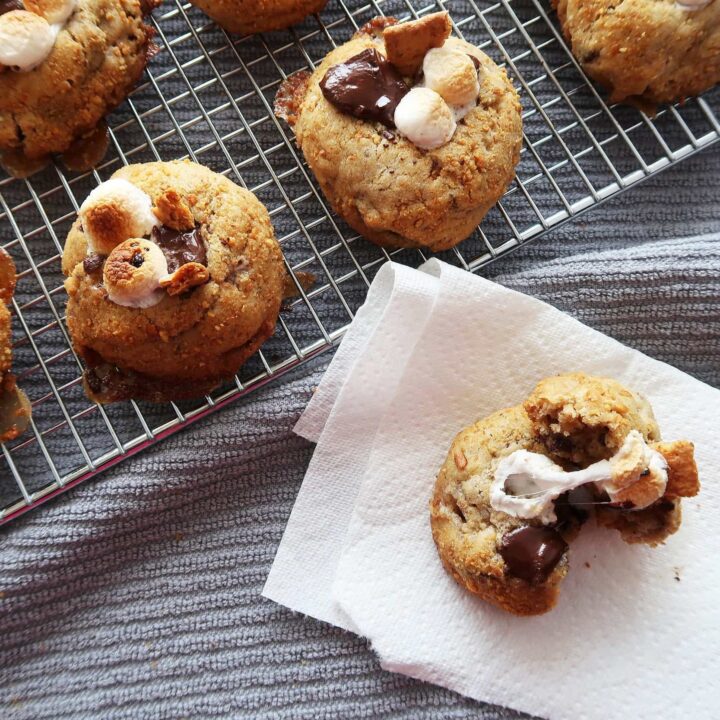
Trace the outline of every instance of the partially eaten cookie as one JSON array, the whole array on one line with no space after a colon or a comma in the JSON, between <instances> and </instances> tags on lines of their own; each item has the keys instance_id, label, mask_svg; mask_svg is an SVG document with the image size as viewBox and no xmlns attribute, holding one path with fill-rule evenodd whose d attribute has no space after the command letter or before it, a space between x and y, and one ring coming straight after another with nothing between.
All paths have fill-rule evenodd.
<instances>
[{"instance_id":1,"label":"partially eaten cookie","mask_svg":"<svg viewBox=\"0 0 720 720\"><path fill-rule=\"evenodd\" d=\"M458 433L438 475L431 505L431 530L443 564L459 584L493 604L519 616L545 613L555 605L561 584L568 571L568 547L592 512L600 525L618 530L625 542L657 545L678 530L681 520L680 498L695 496L700 489L692 442L685 441L661 442L659 428L647 400L611 379L574 374L542 379L524 403L495 413Z\"/></svg>"}]
</instances>

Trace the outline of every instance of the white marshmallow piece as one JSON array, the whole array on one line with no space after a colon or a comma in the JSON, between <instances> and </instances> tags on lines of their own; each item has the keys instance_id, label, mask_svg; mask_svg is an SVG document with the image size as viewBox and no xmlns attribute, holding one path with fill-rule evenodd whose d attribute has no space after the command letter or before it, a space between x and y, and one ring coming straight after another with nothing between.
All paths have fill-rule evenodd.
<instances>
[{"instance_id":1,"label":"white marshmallow piece","mask_svg":"<svg viewBox=\"0 0 720 720\"><path fill-rule=\"evenodd\" d=\"M23 71L30 71L43 62L51 52L55 42L56 33L47 21L38 15L22 10L15 10L0 16L0 64Z\"/></svg>"},{"instance_id":2,"label":"white marshmallow piece","mask_svg":"<svg viewBox=\"0 0 720 720\"><path fill-rule=\"evenodd\" d=\"M168 274L167 260L159 246L151 241L143 239L139 241L142 248L142 263L140 267L126 267L125 273L118 273L121 277L114 277L112 263L114 259L112 254L105 263L104 282L110 300L118 305L135 308L147 308L158 304L166 294L160 287L160 280Z\"/></svg>"},{"instance_id":3,"label":"white marshmallow piece","mask_svg":"<svg viewBox=\"0 0 720 720\"><path fill-rule=\"evenodd\" d=\"M82 204L79 214L88 243L88 253L95 252L106 255L117 245L130 238L140 238L148 236L154 227L161 224L152 209L153 204L150 196L125 179L109 179L94 189Z\"/></svg>"},{"instance_id":4,"label":"white marshmallow piece","mask_svg":"<svg viewBox=\"0 0 720 720\"><path fill-rule=\"evenodd\" d=\"M456 129L456 122L448 105L438 93L428 88L420 87L414 87L402 99L395 110L394 119L397 130L419 148L426 150L436 149L449 141L452 137Z\"/></svg>"}]
</instances>

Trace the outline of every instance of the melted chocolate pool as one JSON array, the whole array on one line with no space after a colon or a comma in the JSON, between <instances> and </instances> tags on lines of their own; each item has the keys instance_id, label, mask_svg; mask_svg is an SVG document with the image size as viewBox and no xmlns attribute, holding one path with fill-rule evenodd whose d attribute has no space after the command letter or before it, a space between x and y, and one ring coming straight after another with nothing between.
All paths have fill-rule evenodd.
<instances>
[{"instance_id":1,"label":"melted chocolate pool","mask_svg":"<svg viewBox=\"0 0 720 720\"><path fill-rule=\"evenodd\" d=\"M509 574L535 584L544 582L560 561L568 546L559 533L552 528L527 526L513 531L503 536L499 550L500 554L507 565Z\"/></svg>"},{"instance_id":2,"label":"melted chocolate pool","mask_svg":"<svg viewBox=\"0 0 720 720\"><path fill-rule=\"evenodd\" d=\"M188 231L178 231L164 225L153 229L151 238L161 249L167 261L168 267L168 273L172 273L186 263L195 262L207 266L207 255L205 245L200 235L198 226Z\"/></svg>"},{"instance_id":3,"label":"melted chocolate pool","mask_svg":"<svg viewBox=\"0 0 720 720\"><path fill-rule=\"evenodd\" d=\"M410 89L396 68L374 49L369 48L343 63L331 67L320 82L320 87L326 99L342 112L367 121L378 121L390 128L395 128L394 117L395 110L400 101Z\"/></svg>"}]
</instances>

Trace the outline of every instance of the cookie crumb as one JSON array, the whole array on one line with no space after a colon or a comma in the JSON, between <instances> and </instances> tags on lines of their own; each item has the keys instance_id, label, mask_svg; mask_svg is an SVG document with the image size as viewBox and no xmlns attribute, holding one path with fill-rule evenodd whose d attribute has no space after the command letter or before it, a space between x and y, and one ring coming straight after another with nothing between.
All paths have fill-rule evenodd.
<instances>
[{"instance_id":1,"label":"cookie crumb","mask_svg":"<svg viewBox=\"0 0 720 720\"><path fill-rule=\"evenodd\" d=\"M652 447L663 455L668 464L668 479L665 494L666 498L689 497L696 496L700 489L697 466L694 457L694 444L685 440L653 443Z\"/></svg>"},{"instance_id":2,"label":"cookie crumb","mask_svg":"<svg viewBox=\"0 0 720 720\"><path fill-rule=\"evenodd\" d=\"M455 464L458 470L464 470L467 466L468 462L462 448L456 448L453 455Z\"/></svg>"},{"instance_id":3,"label":"cookie crumb","mask_svg":"<svg viewBox=\"0 0 720 720\"><path fill-rule=\"evenodd\" d=\"M674 575L674 579L678 582L682 581L681 580L680 572L680 568L676 567L673 568Z\"/></svg>"},{"instance_id":4,"label":"cookie crumb","mask_svg":"<svg viewBox=\"0 0 720 720\"><path fill-rule=\"evenodd\" d=\"M591 569L591 565L588 561L584 562L584 566L589 569L590 567Z\"/></svg>"},{"instance_id":5,"label":"cookie crumb","mask_svg":"<svg viewBox=\"0 0 720 720\"><path fill-rule=\"evenodd\" d=\"M355 35L367 35L371 37L380 38L385 29L398 23L397 19L393 17L383 16L378 16L365 23L358 31Z\"/></svg>"}]
</instances>

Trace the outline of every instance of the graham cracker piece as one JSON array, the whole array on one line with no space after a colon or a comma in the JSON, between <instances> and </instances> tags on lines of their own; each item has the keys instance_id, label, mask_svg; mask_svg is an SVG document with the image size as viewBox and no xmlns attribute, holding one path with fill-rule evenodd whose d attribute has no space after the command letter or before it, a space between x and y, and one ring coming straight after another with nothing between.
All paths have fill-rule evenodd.
<instances>
[{"instance_id":1,"label":"graham cracker piece","mask_svg":"<svg viewBox=\"0 0 720 720\"><path fill-rule=\"evenodd\" d=\"M441 47L449 36L451 31L451 22L447 12L438 12L426 16L420 19L386 27L383 33L387 60L392 64L405 76L412 76L420 69L425 55L430 49Z\"/></svg>"},{"instance_id":2,"label":"graham cracker piece","mask_svg":"<svg viewBox=\"0 0 720 720\"><path fill-rule=\"evenodd\" d=\"M190 262L181 266L173 273L166 276L159 281L160 287L164 288L170 296L178 295L187 291L193 287L203 284L209 280L209 272L208 268L197 262Z\"/></svg>"},{"instance_id":3,"label":"graham cracker piece","mask_svg":"<svg viewBox=\"0 0 720 720\"><path fill-rule=\"evenodd\" d=\"M158 219L165 225L177 231L187 231L193 229L195 225L194 217L188 204L175 190L169 189L157 198L153 211Z\"/></svg>"},{"instance_id":4,"label":"graham cracker piece","mask_svg":"<svg viewBox=\"0 0 720 720\"><path fill-rule=\"evenodd\" d=\"M663 455L668 464L668 481L664 497L670 498L695 496L699 492L700 486L697 467L694 457L694 444L688 441L680 440L681 441L652 443L652 447Z\"/></svg>"}]
</instances>

